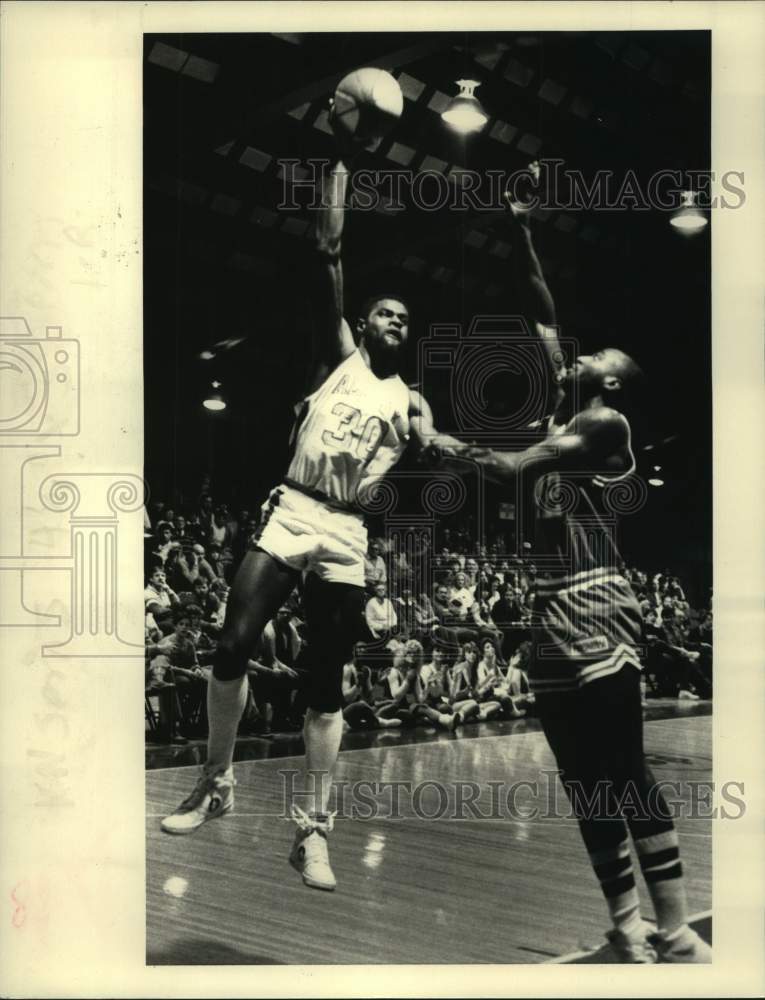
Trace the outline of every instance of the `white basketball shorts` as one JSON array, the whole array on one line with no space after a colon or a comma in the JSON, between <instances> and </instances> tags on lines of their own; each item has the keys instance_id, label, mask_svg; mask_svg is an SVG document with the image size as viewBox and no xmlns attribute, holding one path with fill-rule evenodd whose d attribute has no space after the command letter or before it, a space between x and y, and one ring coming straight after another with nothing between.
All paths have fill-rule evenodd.
<instances>
[{"instance_id":1,"label":"white basketball shorts","mask_svg":"<svg viewBox=\"0 0 765 1000\"><path fill-rule=\"evenodd\" d=\"M338 510L289 486L281 485L273 490L263 505L261 524L251 544L286 565L303 573L313 572L327 582L348 584L363 587L365 582L364 560L367 549L367 531L361 516L348 511Z\"/></svg>"}]
</instances>

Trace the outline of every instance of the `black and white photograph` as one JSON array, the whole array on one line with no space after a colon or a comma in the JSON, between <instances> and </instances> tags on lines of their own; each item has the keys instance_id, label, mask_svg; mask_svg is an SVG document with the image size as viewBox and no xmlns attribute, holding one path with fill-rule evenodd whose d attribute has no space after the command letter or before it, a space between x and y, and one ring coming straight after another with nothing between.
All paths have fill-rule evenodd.
<instances>
[{"instance_id":1,"label":"black and white photograph","mask_svg":"<svg viewBox=\"0 0 765 1000\"><path fill-rule=\"evenodd\" d=\"M712 960L710 808L714 654L711 447L711 198L736 208L744 197L741 176L711 177L709 32L520 32L147 35L144 40L144 338L146 479L151 491L146 540L147 962L160 964L363 963L708 963ZM408 917L432 933L401 933Z\"/></svg>"},{"instance_id":2,"label":"black and white photograph","mask_svg":"<svg viewBox=\"0 0 765 1000\"><path fill-rule=\"evenodd\" d=\"M765 987L762 878L763 609L762 394L765 3L307 3L7 2L0 8L0 465L4 492L0 532L0 994L11 997L494 996L761 996Z\"/></svg>"}]
</instances>

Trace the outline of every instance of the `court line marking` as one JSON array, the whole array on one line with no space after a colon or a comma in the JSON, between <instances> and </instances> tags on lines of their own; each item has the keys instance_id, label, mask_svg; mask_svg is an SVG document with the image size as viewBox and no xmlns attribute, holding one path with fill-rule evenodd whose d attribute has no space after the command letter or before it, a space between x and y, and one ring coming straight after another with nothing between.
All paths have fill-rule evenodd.
<instances>
[{"instance_id":1,"label":"court line marking","mask_svg":"<svg viewBox=\"0 0 765 1000\"><path fill-rule=\"evenodd\" d=\"M452 746L456 743L470 743L486 740L496 740L505 739L513 735L517 738L526 736L544 739L544 733L540 730L513 734L509 732L505 733L471 737L467 739L451 741L441 740L434 740L425 742L403 743L395 743L340 750L339 756L353 753L397 749L408 749L414 747L424 747L442 745ZM233 765L272 763L276 761L303 760L305 753L279 757L270 757L247 760L235 761ZM679 717L651 720L645 723L646 727L670 722L673 723L679 721L686 722L692 719L712 719L712 714L703 716L690 716L686 718ZM145 769L145 775L157 773L203 767L202 763L157 768Z\"/></svg>"}]
</instances>

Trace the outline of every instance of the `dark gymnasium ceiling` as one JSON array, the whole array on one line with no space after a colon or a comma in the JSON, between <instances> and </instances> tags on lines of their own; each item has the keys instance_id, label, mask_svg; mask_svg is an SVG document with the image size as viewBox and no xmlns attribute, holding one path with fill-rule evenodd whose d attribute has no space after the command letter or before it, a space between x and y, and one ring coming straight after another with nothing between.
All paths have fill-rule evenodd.
<instances>
[{"instance_id":1,"label":"dark gymnasium ceiling","mask_svg":"<svg viewBox=\"0 0 765 1000\"><path fill-rule=\"evenodd\" d=\"M702 170L710 168L710 39L705 32L584 33L146 35L144 69L144 201L146 433L147 476L154 493L193 488L209 465L220 492L258 499L280 474L292 403L302 387L310 315L303 276L309 218L305 210L276 210L285 188L278 160L327 157L332 145L325 118L328 100L342 75L362 65L376 65L397 75L406 99L403 117L374 154L364 154L358 165L373 170L438 170L457 186L460 168L481 172L522 170L534 158L557 158L590 179L601 169L620 179L631 169L642 184L657 170ZM641 455L641 463L668 462L661 504L673 520L692 506L701 518L693 537L707 548L711 453L710 298L710 227L690 239L679 236L661 211L548 211L537 213L534 237L556 301L563 334L579 338L584 352L611 343L635 355L652 384L641 444L672 440ZM406 199L404 211L391 211L383 197L377 211L350 213L344 245L349 309L371 291L390 287L408 295L413 309L413 343L433 321L468 324L476 313L513 311L502 215L470 209L423 212ZM490 118L483 132L465 139L448 130L439 114L465 76L480 81L477 95ZM228 407L222 415L209 414L200 403L212 377L221 381ZM205 362L198 355L220 340L246 337L240 345ZM412 350L407 375L414 379L416 350ZM498 381L494 391L500 395L514 388Z\"/></svg>"}]
</instances>

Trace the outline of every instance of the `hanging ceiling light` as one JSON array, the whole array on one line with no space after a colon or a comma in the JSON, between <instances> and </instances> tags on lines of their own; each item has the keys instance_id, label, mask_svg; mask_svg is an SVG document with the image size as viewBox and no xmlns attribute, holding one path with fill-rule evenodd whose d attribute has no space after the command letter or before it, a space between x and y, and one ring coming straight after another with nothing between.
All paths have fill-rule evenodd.
<instances>
[{"instance_id":1,"label":"hanging ceiling light","mask_svg":"<svg viewBox=\"0 0 765 1000\"><path fill-rule=\"evenodd\" d=\"M210 411L221 411L225 409L227 405L220 392L221 383L214 380L211 384L211 391L207 393L206 397L203 401L203 406Z\"/></svg>"},{"instance_id":2,"label":"hanging ceiling light","mask_svg":"<svg viewBox=\"0 0 765 1000\"><path fill-rule=\"evenodd\" d=\"M708 224L708 219L695 205L696 194L692 191L682 191L681 196L681 206L670 219L670 224L683 233L688 235L698 232Z\"/></svg>"},{"instance_id":3,"label":"hanging ceiling light","mask_svg":"<svg viewBox=\"0 0 765 1000\"><path fill-rule=\"evenodd\" d=\"M451 101L447 109L443 111L441 117L449 125L458 132L465 134L478 131L484 127L488 120L488 116L474 94L475 88L480 85L478 81L461 79L456 81L461 91Z\"/></svg>"}]
</instances>

